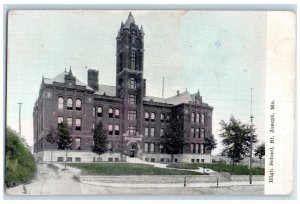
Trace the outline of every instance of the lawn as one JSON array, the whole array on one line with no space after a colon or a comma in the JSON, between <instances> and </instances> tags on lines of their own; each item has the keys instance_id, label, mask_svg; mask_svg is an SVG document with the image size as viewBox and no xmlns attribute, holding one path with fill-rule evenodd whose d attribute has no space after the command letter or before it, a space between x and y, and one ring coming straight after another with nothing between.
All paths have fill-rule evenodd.
<instances>
[{"instance_id":1,"label":"lawn","mask_svg":"<svg viewBox=\"0 0 300 204\"><path fill-rule=\"evenodd\" d=\"M72 164L68 164L68 166L77 168L81 170L83 174L88 175L202 175L202 173L189 171L185 170L169 169L158 168L153 166L154 165L142 164L120 163L74 163Z\"/></svg>"},{"instance_id":2,"label":"lawn","mask_svg":"<svg viewBox=\"0 0 300 204\"><path fill-rule=\"evenodd\" d=\"M240 165L236 165L234 166L234 170L232 173L232 165L226 164L221 164L203 163L173 163L175 164L170 164L166 167L174 168L187 169L196 169L199 167L206 167L215 171L218 171L227 172L233 175L249 175L249 171L248 166ZM255 167L253 168L252 169L252 174L255 175L264 175L264 168L261 168Z\"/></svg>"}]
</instances>

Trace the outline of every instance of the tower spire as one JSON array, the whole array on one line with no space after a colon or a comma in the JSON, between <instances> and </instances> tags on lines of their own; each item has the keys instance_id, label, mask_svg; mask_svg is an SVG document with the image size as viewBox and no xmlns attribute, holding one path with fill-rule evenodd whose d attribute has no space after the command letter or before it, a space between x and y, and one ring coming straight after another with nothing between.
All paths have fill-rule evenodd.
<instances>
[{"instance_id":1,"label":"tower spire","mask_svg":"<svg viewBox=\"0 0 300 204\"><path fill-rule=\"evenodd\" d=\"M135 21L133 16L131 12L131 10L127 19L126 24L129 24L134 23L135 25Z\"/></svg>"}]
</instances>

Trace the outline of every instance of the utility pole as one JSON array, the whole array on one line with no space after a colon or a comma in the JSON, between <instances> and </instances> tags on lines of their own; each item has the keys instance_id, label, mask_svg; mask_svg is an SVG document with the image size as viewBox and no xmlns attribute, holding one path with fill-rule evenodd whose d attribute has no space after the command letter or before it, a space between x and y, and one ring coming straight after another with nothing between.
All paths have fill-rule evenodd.
<instances>
[{"instance_id":1,"label":"utility pole","mask_svg":"<svg viewBox=\"0 0 300 204\"><path fill-rule=\"evenodd\" d=\"M251 90L251 96L250 111L250 132L251 130L250 135L250 157L249 172L250 173L249 176L249 183L252 184L252 157L253 141L253 129L252 131L253 124L253 120L254 118L252 112L252 87Z\"/></svg>"},{"instance_id":2,"label":"utility pole","mask_svg":"<svg viewBox=\"0 0 300 204\"><path fill-rule=\"evenodd\" d=\"M162 98L164 98L164 78L163 76L162 87Z\"/></svg>"},{"instance_id":3,"label":"utility pole","mask_svg":"<svg viewBox=\"0 0 300 204\"><path fill-rule=\"evenodd\" d=\"M21 139L21 107L22 103L18 103L19 105L19 136Z\"/></svg>"}]
</instances>

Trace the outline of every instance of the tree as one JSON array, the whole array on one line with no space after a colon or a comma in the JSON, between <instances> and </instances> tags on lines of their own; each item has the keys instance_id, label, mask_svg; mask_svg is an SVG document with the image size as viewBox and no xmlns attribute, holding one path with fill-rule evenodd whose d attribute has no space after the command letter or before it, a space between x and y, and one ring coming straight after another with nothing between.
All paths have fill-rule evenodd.
<instances>
[{"instance_id":1,"label":"tree","mask_svg":"<svg viewBox=\"0 0 300 204\"><path fill-rule=\"evenodd\" d=\"M64 150L67 149L71 149L72 141L72 137L70 135L70 131L66 122L62 122L58 124L57 131L57 141L58 149Z\"/></svg>"},{"instance_id":2,"label":"tree","mask_svg":"<svg viewBox=\"0 0 300 204\"><path fill-rule=\"evenodd\" d=\"M73 140L72 141L72 137L70 135L70 131L68 126L66 122L62 122L58 124L57 131L57 141L58 149L66 150L66 155L65 166L63 170L66 170L66 164L68 156L68 150L71 149Z\"/></svg>"},{"instance_id":3,"label":"tree","mask_svg":"<svg viewBox=\"0 0 300 204\"><path fill-rule=\"evenodd\" d=\"M103 128L103 125L101 121L99 121L96 125L95 130L93 132L93 142L94 142L92 146L92 151L98 155L99 157L99 162L100 160L100 155L106 152L107 150L107 142L108 144L107 138L108 138L107 134L107 130Z\"/></svg>"},{"instance_id":4,"label":"tree","mask_svg":"<svg viewBox=\"0 0 300 204\"><path fill-rule=\"evenodd\" d=\"M232 171L234 171L234 164L241 161L245 157L250 155L251 139L251 134L252 136L252 142L253 144L257 143L257 135L255 135L255 128L254 128L247 124L244 124L237 120L232 116L231 117L228 123L227 123L222 120L220 122L221 128L220 132L221 130L220 136L223 138L222 143L225 147L221 152L221 156L225 156L231 159L232 163Z\"/></svg>"},{"instance_id":5,"label":"tree","mask_svg":"<svg viewBox=\"0 0 300 204\"><path fill-rule=\"evenodd\" d=\"M165 133L161 142L161 146L162 145L164 150L167 154L171 154L171 160L173 163L174 155L174 154L178 154L183 152L183 148L185 144L183 136L184 135L183 124L183 118L177 117L178 116L174 113L172 113L172 115L170 117L170 122L167 127Z\"/></svg>"},{"instance_id":6,"label":"tree","mask_svg":"<svg viewBox=\"0 0 300 204\"><path fill-rule=\"evenodd\" d=\"M46 139L48 143L49 142L53 147L53 144L57 143L56 142L56 136L57 138L56 134L56 130L52 127L54 126L50 126L49 130L48 131ZM52 162L53 148L51 148L51 164Z\"/></svg>"},{"instance_id":7,"label":"tree","mask_svg":"<svg viewBox=\"0 0 300 204\"><path fill-rule=\"evenodd\" d=\"M256 147L255 152L255 156L259 157L260 161L260 168L261 166L261 161L262 159L265 155L265 143L261 143L260 145Z\"/></svg>"},{"instance_id":8,"label":"tree","mask_svg":"<svg viewBox=\"0 0 300 204\"><path fill-rule=\"evenodd\" d=\"M204 145L206 148L206 149L210 151L211 150L215 149L217 145L216 138L215 140L213 136L211 137L205 137L204 140Z\"/></svg>"}]
</instances>

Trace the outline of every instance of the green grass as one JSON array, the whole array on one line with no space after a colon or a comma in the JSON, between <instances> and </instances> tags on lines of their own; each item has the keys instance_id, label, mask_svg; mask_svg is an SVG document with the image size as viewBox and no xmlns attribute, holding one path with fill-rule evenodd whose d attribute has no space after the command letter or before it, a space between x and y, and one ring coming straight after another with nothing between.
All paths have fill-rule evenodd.
<instances>
[{"instance_id":1,"label":"green grass","mask_svg":"<svg viewBox=\"0 0 300 204\"><path fill-rule=\"evenodd\" d=\"M183 170L169 169L158 168L151 165L145 164L140 164L120 163L76 163L72 164L68 164L69 166L77 168L81 170L83 174L88 175L202 175L202 173Z\"/></svg>"},{"instance_id":2,"label":"green grass","mask_svg":"<svg viewBox=\"0 0 300 204\"><path fill-rule=\"evenodd\" d=\"M233 175L249 175L249 171L248 166L240 165L236 165L234 166L234 170L232 173L232 165L226 164L222 164L194 163L173 163L175 164L170 164L166 167L174 168L187 169L198 169L198 167L206 167L215 171L218 171L227 172ZM264 168L261 168L255 167L253 168L252 169L252 174L255 175L264 175Z\"/></svg>"},{"instance_id":3,"label":"green grass","mask_svg":"<svg viewBox=\"0 0 300 204\"><path fill-rule=\"evenodd\" d=\"M24 183L26 183L32 179L35 174L36 170L36 164L32 155L30 152L23 144L19 139L19 138L15 132L9 128L7 128L6 131L6 146L5 151L6 155L5 170L5 183L6 187L11 187Z\"/></svg>"}]
</instances>

